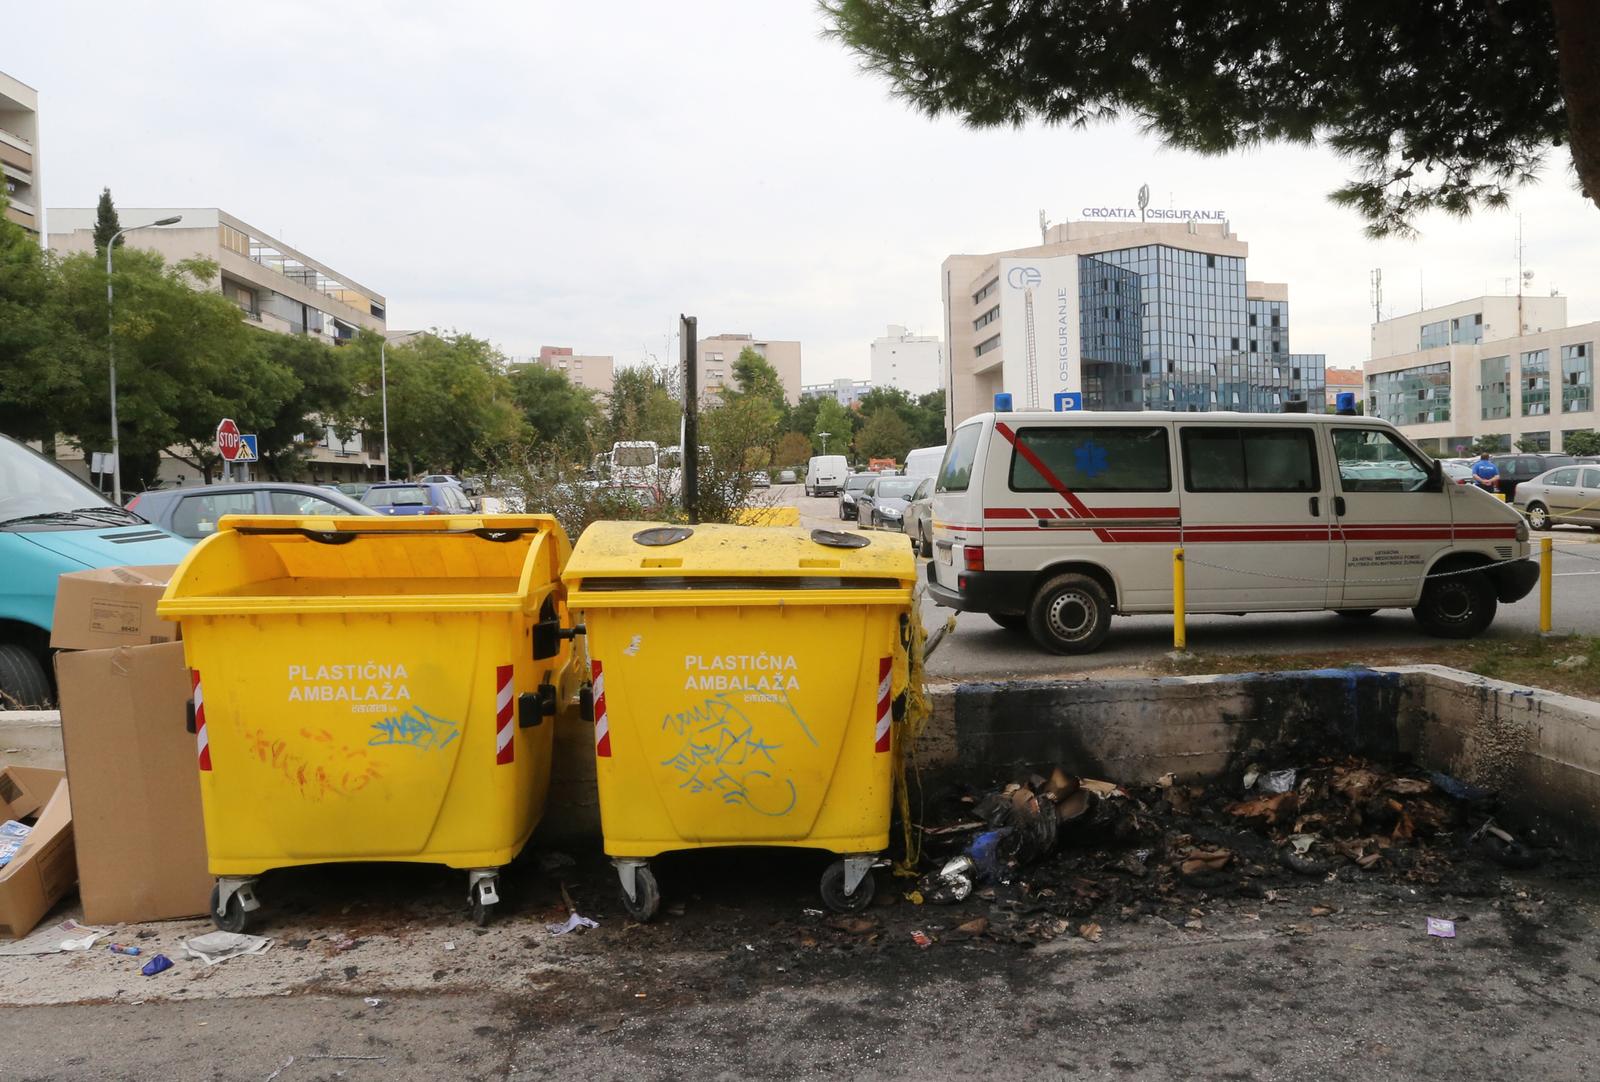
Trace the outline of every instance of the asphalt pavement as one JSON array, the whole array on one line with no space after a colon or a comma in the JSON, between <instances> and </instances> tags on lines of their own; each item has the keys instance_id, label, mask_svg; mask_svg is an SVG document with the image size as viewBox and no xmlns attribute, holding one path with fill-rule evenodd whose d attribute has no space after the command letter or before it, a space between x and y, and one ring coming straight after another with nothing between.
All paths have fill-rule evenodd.
<instances>
[{"instance_id":1,"label":"asphalt pavement","mask_svg":"<svg viewBox=\"0 0 1600 1082\"><path fill-rule=\"evenodd\" d=\"M1118 616L1105 645L1091 656L1063 657L1044 652L1027 635L1003 630L982 614L958 613L955 631L930 660L929 676L937 680L972 680L1076 675L1091 671L1135 667L1165 656L1172 648L1172 624L1170 616ZM1255 614L1243 616L1197 615L1187 620L1188 648L1192 653L1230 655L1318 653L1371 649L1375 663L1392 650L1439 646L1445 642L1423 633L1407 610L1396 609L1355 621L1329 612ZM1585 528L1559 527L1548 535L1555 538L1553 632L1600 634L1600 543L1600 536ZM839 528L838 500L807 497L799 486L777 486L772 491L776 502L797 506L806 525ZM1539 603L1537 590L1518 603L1501 606L1487 636L1509 638L1538 632ZM943 622L953 613L924 600L922 616L928 628Z\"/></svg>"}]
</instances>

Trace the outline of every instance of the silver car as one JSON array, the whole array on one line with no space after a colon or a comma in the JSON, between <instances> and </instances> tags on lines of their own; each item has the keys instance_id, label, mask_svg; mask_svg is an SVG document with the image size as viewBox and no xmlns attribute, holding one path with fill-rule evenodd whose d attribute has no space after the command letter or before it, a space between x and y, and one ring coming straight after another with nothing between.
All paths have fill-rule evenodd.
<instances>
[{"instance_id":1,"label":"silver car","mask_svg":"<svg viewBox=\"0 0 1600 1082\"><path fill-rule=\"evenodd\" d=\"M915 550L922 556L932 556L932 535L931 518L934 478L927 477L920 480L905 514L904 529L913 542Z\"/></svg>"},{"instance_id":2,"label":"silver car","mask_svg":"<svg viewBox=\"0 0 1600 1082\"><path fill-rule=\"evenodd\" d=\"M1542 530L1564 523L1577 524L1600 530L1600 465L1571 465L1555 468L1519 484L1516 488L1512 503L1526 515L1531 529Z\"/></svg>"},{"instance_id":3,"label":"silver car","mask_svg":"<svg viewBox=\"0 0 1600 1082\"><path fill-rule=\"evenodd\" d=\"M894 530L903 530L905 513L912 497L919 484L918 479L889 475L878 477L871 481L856 499L857 522L862 525Z\"/></svg>"}]
</instances>

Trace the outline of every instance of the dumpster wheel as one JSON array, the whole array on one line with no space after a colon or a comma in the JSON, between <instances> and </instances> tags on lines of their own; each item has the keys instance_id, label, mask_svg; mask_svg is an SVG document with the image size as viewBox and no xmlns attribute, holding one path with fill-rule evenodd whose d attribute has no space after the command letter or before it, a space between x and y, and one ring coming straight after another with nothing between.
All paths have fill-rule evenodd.
<instances>
[{"instance_id":1,"label":"dumpster wheel","mask_svg":"<svg viewBox=\"0 0 1600 1082\"><path fill-rule=\"evenodd\" d=\"M477 869L469 872L469 908L471 920L477 927L486 927L497 908L500 900L498 891L499 883L498 869Z\"/></svg>"},{"instance_id":2,"label":"dumpster wheel","mask_svg":"<svg viewBox=\"0 0 1600 1082\"><path fill-rule=\"evenodd\" d=\"M871 903L875 894L876 882L869 866L856 885L853 892L846 892L847 872L846 861L841 859L830 864L821 876L820 893L825 904L833 911L839 913L857 912L866 909Z\"/></svg>"},{"instance_id":3,"label":"dumpster wheel","mask_svg":"<svg viewBox=\"0 0 1600 1082\"><path fill-rule=\"evenodd\" d=\"M232 933L244 933L252 923L254 913L253 909L245 909L243 893L237 890L231 892L224 903L220 902L221 883L213 885L210 897L210 912L214 923L219 930Z\"/></svg>"},{"instance_id":4,"label":"dumpster wheel","mask_svg":"<svg viewBox=\"0 0 1600 1082\"><path fill-rule=\"evenodd\" d=\"M657 915L660 905L659 886L653 872L644 861L618 861L617 865L621 886L622 903L627 913L640 923L649 922ZM629 892L630 880L633 890Z\"/></svg>"}]
</instances>

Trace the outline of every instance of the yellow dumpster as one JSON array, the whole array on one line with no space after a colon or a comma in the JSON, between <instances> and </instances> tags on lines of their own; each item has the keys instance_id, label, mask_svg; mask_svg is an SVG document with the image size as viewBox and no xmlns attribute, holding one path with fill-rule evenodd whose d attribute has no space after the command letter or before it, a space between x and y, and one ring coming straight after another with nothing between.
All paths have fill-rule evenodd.
<instances>
[{"instance_id":1,"label":"yellow dumpster","mask_svg":"<svg viewBox=\"0 0 1600 1082\"><path fill-rule=\"evenodd\" d=\"M578 690L559 574L571 550L559 525L549 516L394 517L230 516L181 563L157 611L180 624L194 691L189 722L195 737L210 869L219 880L212 897L213 918L223 930L241 931L258 907L254 879L269 869L322 862L405 861L437 863L468 870L468 897L474 919L483 924L499 900L498 869L517 854L540 819L548 785L555 705Z\"/></svg>"},{"instance_id":2,"label":"yellow dumpster","mask_svg":"<svg viewBox=\"0 0 1600 1082\"><path fill-rule=\"evenodd\" d=\"M874 887L871 870L888 842L895 729L907 682L907 644L916 565L908 539L900 535L721 525L640 527L638 523L596 523L583 532L564 573L570 607L584 618L591 669L587 713L593 720L600 809L606 851L617 866L626 910L639 920L655 915L661 895L647 859L667 851L716 846L792 846L839 853L822 878L822 899L839 912L869 905Z\"/></svg>"}]
</instances>

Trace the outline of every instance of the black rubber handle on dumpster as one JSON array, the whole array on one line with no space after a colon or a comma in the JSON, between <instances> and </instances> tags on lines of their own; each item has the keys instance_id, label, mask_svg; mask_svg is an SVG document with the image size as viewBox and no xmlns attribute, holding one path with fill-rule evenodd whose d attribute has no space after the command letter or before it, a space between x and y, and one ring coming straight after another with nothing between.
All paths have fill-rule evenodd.
<instances>
[{"instance_id":1,"label":"black rubber handle on dumpster","mask_svg":"<svg viewBox=\"0 0 1600 1082\"><path fill-rule=\"evenodd\" d=\"M678 526L646 528L635 533L632 538L637 544L654 547L660 547L678 543L689 538L694 533L693 528Z\"/></svg>"},{"instance_id":2,"label":"black rubber handle on dumpster","mask_svg":"<svg viewBox=\"0 0 1600 1082\"><path fill-rule=\"evenodd\" d=\"M845 549L854 549L866 547L871 544L870 539L860 534L824 529L813 529L810 534L811 541L829 547Z\"/></svg>"},{"instance_id":3,"label":"black rubber handle on dumpster","mask_svg":"<svg viewBox=\"0 0 1600 1082\"><path fill-rule=\"evenodd\" d=\"M239 527L237 533L255 535L299 535L322 544L336 545L349 543L361 536L461 536L472 535L491 542L504 543L517 540L529 533L539 533L538 529L514 528L509 529L477 528L461 530L365 530L360 528L334 531L322 531L299 527Z\"/></svg>"},{"instance_id":4,"label":"black rubber handle on dumpster","mask_svg":"<svg viewBox=\"0 0 1600 1082\"><path fill-rule=\"evenodd\" d=\"M186 731L190 734L194 734L197 732L196 709L193 699L186 701Z\"/></svg>"}]
</instances>

